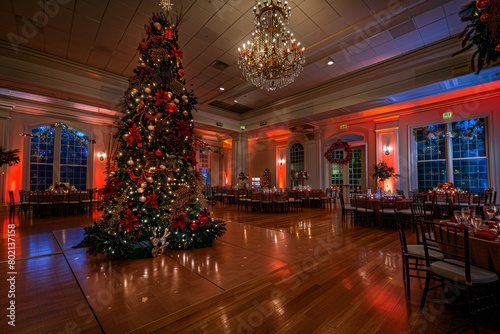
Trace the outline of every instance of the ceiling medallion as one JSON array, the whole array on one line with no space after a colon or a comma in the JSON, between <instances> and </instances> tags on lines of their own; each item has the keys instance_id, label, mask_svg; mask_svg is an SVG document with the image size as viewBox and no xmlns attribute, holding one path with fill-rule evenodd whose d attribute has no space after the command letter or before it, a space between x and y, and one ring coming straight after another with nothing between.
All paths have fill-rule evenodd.
<instances>
[{"instance_id":1,"label":"ceiling medallion","mask_svg":"<svg viewBox=\"0 0 500 334\"><path fill-rule=\"evenodd\" d=\"M304 49L300 47L300 42L297 42L288 28L288 20L291 14L291 7L288 7L288 2L279 0L275 3L273 0L267 1L259 2L253 7L255 18L255 26L252 35L252 41L243 44L242 49L238 48L238 63L246 80L258 87L268 91L272 91L292 83L302 70L305 62Z\"/></svg>"}]
</instances>

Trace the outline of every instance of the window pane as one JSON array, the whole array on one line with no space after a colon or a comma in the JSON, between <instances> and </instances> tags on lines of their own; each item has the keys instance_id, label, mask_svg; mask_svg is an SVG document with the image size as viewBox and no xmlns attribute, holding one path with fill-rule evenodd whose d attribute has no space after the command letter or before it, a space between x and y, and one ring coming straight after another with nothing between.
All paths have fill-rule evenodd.
<instances>
[{"instance_id":1,"label":"window pane","mask_svg":"<svg viewBox=\"0 0 500 334\"><path fill-rule=\"evenodd\" d=\"M488 186L487 175L488 177L487 168L487 158L478 158L476 159L467 159L455 160L453 161L454 169L454 185L459 188L463 190L467 190L473 193L482 193Z\"/></svg>"},{"instance_id":2,"label":"window pane","mask_svg":"<svg viewBox=\"0 0 500 334\"><path fill-rule=\"evenodd\" d=\"M487 159L486 155L485 134L485 118L466 120L452 123L453 166L455 187L475 193L483 192L488 186Z\"/></svg>"},{"instance_id":3,"label":"window pane","mask_svg":"<svg viewBox=\"0 0 500 334\"><path fill-rule=\"evenodd\" d=\"M86 189L87 160L88 154L88 136L81 132L63 128L61 132L61 153L60 158L61 164L60 168L61 182L66 182L80 190Z\"/></svg>"},{"instance_id":4,"label":"window pane","mask_svg":"<svg viewBox=\"0 0 500 334\"><path fill-rule=\"evenodd\" d=\"M359 148L355 148L351 150L353 154L351 161L349 164L349 184L351 187L351 191L353 188L353 186L358 186L362 184L362 150Z\"/></svg>"},{"instance_id":5,"label":"window pane","mask_svg":"<svg viewBox=\"0 0 500 334\"><path fill-rule=\"evenodd\" d=\"M418 187L419 191L426 191L431 190L438 185L437 184L442 182L446 182L446 164L444 160L439 161L435 161L417 162Z\"/></svg>"}]
</instances>

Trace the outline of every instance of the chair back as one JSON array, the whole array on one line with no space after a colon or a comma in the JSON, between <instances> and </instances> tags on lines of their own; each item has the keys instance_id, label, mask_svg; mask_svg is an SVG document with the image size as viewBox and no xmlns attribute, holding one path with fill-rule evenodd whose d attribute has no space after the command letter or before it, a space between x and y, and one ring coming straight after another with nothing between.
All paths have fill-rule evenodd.
<instances>
[{"instance_id":1,"label":"chair back","mask_svg":"<svg viewBox=\"0 0 500 334\"><path fill-rule=\"evenodd\" d=\"M412 195L411 199L413 203L425 203L426 201L427 196L419 193Z\"/></svg>"},{"instance_id":2,"label":"chair back","mask_svg":"<svg viewBox=\"0 0 500 334\"><path fill-rule=\"evenodd\" d=\"M381 198L380 205L380 209L382 213L389 213L396 212L396 203L397 197L395 196L388 197L384 196L382 197Z\"/></svg>"},{"instance_id":3,"label":"chair back","mask_svg":"<svg viewBox=\"0 0 500 334\"><path fill-rule=\"evenodd\" d=\"M425 211L424 203L416 202L414 202L410 204L410 208L412 213L412 217L415 219L421 218L425 217L426 212Z\"/></svg>"},{"instance_id":4,"label":"chair back","mask_svg":"<svg viewBox=\"0 0 500 334\"><path fill-rule=\"evenodd\" d=\"M400 212L396 212L396 225L400 242L401 250L403 255L407 255L408 253L406 237L405 233L405 229L403 220L402 215Z\"/></svg>"},{"instance_id":5,"label":"chair back","mask_svg":"<svg viewBox=\"0 0 500 334\"><path fill-rule=\"evenodd\" d=\"M435 193L433 197L433 204L436 205L443 205L448 204L448 196L449 196L447 192L443 193Z\"/></svg>"},{"instance_id":6,"label":"chair back","mask_svg":"<svg viewBox=\"0 0 500 334\"><path fill-rule=\"evenodd\" d=\"M468 192L461 193L463 192L456 194L456 203L460 205L469 205L471 204L471 200L472 198L470 193Z\"/></svg>"},{"instance_id":7,"label":"chair back","mask_svg":"<svg viewBox=\"0 0 500 334\"><path fill-rule=\"evenodd\" d=\"M356 209L368 209L368 197L365 195L358 195L356 196L355 197L355 205Z\"/></svg>"},{"instance_id":8,"label":"chair back","mask_svg":"<svg viewBox=\"0 0 500 334\"><path fill-rule=\"evenodd\" d=\"M343 208L345 207L345 203L343 194L344 193L340 192L338 194L339 201L340 199L341 207Z\"/></svg>"},{"instance_id":9,"label":"chair back","mask_svg":"<svg viewBox=\"0 0 500 334\"><path fill-rule=\"evenodd\" d=\"M10 205L14 205L15 204L14 191L10 190L8 192Z\"/></svg>"},{"instance_id":10,"label":"chair back","mask_svg":"<svg viewBox=\"0 0 500 334\"><path fill-rule=\"evenodd\" d=\"M36 191L36 196L38 205L39 204L50 204L50 203L52 199L52 193L50 192L46 192L42 190L38 190L40 191Z\"/></svg>"},{"instance_id":11,"label":"chair back","mask_svg":"<svg viewBox=\"0 0 500 334\"><path fill-rule=\"evenodd\" d=\"M469 246L469 230L467 226L460 227L421 219L419 223L420 234L424 247L426 266L430 267L432 260L428 253L437 254L441 254L445 262L450 266L456 269L456 281L465 281L464 284L472 284L471 277L470 249Z\"/></svg>"}]
</instances>

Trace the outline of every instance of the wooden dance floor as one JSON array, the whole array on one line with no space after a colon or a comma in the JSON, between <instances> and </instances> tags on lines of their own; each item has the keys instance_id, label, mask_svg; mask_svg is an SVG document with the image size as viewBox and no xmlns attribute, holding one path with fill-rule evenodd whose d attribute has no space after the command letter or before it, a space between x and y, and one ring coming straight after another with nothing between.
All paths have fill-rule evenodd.
<instances>
[{"instance_id":1,"label":"wooden dance floor","mask_svg":"<svg viewBox=\"0 0 500 334\"><path fill-rule=\"evenodd\" d=\"M83 227L91 224L100 214L96 211L82 215L46 218L38 218L2 212L0 216L3 225L0 242L2 294L0 305L2 316L0 333L288 333L473 333L468 315L452 307L430 302L422 314L417 311L423 283L412 279L412 296L408 303L403 290L400 247L396 230L364 226L343 225L340 219L340 204L330 208L306 208L302 211L290 213L255 213L238 210L236 205L217 205L213 210L214 216L227 220L227 233L210 248L181 251L168 250L165 255L147 259L119 261L110 261L105 257L88 255L85 248L71 248L83 238ZM4 284L11 276L8 268L9 224L15 224L15 298L6 298L10 285ZM498 333L500 320L498 316L480 318L481 333ZM8 309L10 300L15 300L15 327L8 325ZM415 237L409 228L410 238Z\"/></svg>"}]
</instances>

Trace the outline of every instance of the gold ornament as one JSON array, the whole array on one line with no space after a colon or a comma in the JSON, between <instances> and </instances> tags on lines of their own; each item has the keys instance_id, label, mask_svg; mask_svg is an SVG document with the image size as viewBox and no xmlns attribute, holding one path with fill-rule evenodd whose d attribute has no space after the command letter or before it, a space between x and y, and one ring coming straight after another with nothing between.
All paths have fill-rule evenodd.
<instances>
[{"instance_id":1,"label":"gold ornament","mask_svg":"<svg viewBox=\"0 0 500 334\"><path fill-rule=\"evenodd\" d=\"M184 110L183 113L184 116L188 116L189 112L188 114L188 111Z\"/></svg>"},{"instance_id":2,"label":"gold ornament","mask_svg":"<svg viewBox=\"0 0 500 334\"><path fill-rule=\"evenodd\" d=\"M155 29L159 31L160 29L161 31L162 27L161 23L157 22L154 22L153 25Z\"/></svg>"}]
</instances>

